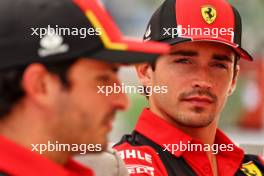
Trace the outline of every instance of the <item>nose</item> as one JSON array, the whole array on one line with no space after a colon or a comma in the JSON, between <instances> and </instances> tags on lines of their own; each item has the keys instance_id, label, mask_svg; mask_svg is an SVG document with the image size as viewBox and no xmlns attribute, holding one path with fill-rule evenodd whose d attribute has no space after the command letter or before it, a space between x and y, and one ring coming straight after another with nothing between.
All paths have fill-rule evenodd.
<instances>
[{"instance_id":1,"label":"nose","mask_svg":"<svg viewBox=\"0 0 264 176\"><path fill-rule=\"evenodd\" d=\"M212 87L207 81L203 80L197 80L193 82L192 85L193 88L197 88L210 89Z\"/></svg>"},{"instance_id":2,"label":"nose","mask_svg":"<svg viewBox=\"0 0 264 176\"><path fill-rule=\"evenodd\" d=\"M194 77L194 79L192 81L192 87L195 88L211 89L212 87L212 82L210 77L210 73L204 68L200 68L200 69L193 73Z\"/></svg>"}]
</instances>

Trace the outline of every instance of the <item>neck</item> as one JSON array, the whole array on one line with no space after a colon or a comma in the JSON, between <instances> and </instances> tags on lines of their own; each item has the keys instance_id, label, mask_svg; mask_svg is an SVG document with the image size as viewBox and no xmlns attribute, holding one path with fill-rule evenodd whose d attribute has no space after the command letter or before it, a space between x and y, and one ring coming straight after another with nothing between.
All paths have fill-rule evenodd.
<instances>
[{"instance_id":1,"label":"neck","mask_svg":"<svg viewBox=\"0 0 264 176\"><path fill-rule=\"evenodd\" d=\"M174 124L175 127L181 130L185 133L192 137L193 138L200 141L201 143L206 144L213 145L215 140L216 130L216 124L217 123L213 122L211 124L205 127L196 128L188 127L181 126L177 124Z\"/></svg>"},{"instance_id":2,"label":"neck","mask_svg":"<svg viewBox=\"0 0 264 176\"><path fill-rule=\"evenodd\" d=\"M202 127L198 128L190 127L181 125L170 119L173 119L166 114L161 111L160 111L155 108L150 108L150 110L161 118L165 120L188 135L204 144L209 144L211 147L214 143L216 134L217 126L217 119L219 118L215 118L213 122L207 126ZM217 166L216 155L209 151L210 152L206 152L208 158L212 168L214 175L215 176L217 175Z\"/></svg>"},{"instance_id":3,"label":"neck","mask_svg":"<svg viewBox=\"0 0 264 176\"><path fill-rule=\"evenodd\" d=\"M179 124L173 120L170 120L174 118L172 118L167 115L167 114L160 111L155 108L150 108L151 111L156 114L161 118L165 120L188 135L197 140L205 144L209 144L210 145L214 144L217 127L217 119L219 118L215 118L215 119L212 123L207 126L202 127L198 128L191 127L185 126ZM208 135L209 134L211 135Z\"/></svg>"},{"instance_id":4,"label":"neck","mask_svg":"<svg viewBox=\"0 0 264 176\"><path fill-rule=\"evenodd\" d=\"M48 141L55 143L56 139L51 134L49 131L50 122L48 125L44 116L44 113L37 113L33 111L14 111L0 121L0 134L9 140L31 151L33 150L33 146L35 146L38 144L48 144ZM62 152L56 151L58 152L43 152L41 155L61 165L66 164L70 156L70 153ZM33 151L39 154L41 153L38 151ZM45 119L44 122L40 119ZM39 146L38 149L39 151Z\"/></svg>"}]
</instances>

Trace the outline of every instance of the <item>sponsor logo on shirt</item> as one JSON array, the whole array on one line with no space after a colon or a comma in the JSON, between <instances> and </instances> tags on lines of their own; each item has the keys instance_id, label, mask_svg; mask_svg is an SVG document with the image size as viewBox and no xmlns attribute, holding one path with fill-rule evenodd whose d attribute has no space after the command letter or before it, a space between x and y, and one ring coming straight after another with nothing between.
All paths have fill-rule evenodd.
<instances>
[{"instance_id":1,"label":"sponsor logo on shirt","mask_svg":"<svg viewBox=\"0 0 264 176\"><path fill-rule=\"evenodd\" d=\"M128 169L128 173L131 174L147 174L151 176L154 176L154 168L149 166L142 165L138 165L134 164L136 165L126 165L127 169Z\"/></svg>"},{"instance_id":2,"label":"sponsor logo on shirt","mask_svg":"<svg viewBox=\"0 0 264 176\"><path fill-rule=\"evenodd\" d=\"M142 151L137 150L133 149L125 149L127 150L123 150L118 152L120 155L120 156L123 160L128 159L132 159L130 158L142 160L152 164L152 156L149 154Z\"/></svg>"}]
</instances>

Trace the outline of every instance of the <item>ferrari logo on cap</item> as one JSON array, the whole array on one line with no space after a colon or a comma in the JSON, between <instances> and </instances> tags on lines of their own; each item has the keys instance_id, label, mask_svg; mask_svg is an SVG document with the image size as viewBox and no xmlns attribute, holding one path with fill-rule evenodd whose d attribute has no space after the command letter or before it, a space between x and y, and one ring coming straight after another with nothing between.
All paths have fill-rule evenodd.
<instances>
[{"instance_id":1,"label":"ferrari logo on cap","mask_svg":"<svg viewBox=\"0 0 264 176\"><path fill-rule=\"evenodd\" d=\"M211 24L214 22L217 16L217 12L216 9L211 6L205 6L201 8L201 12L202 16L206 23Z\"/></svg>"},{"instance_id":2,"label":"ferrari logo on cap","mask_svg":"<svg viewBox=\"0 0 264 176\"><path fill-rule=\"evenodd\" d=\"M243 164L241 168L240 168L242 172L245 172L243 173L247 176L262 176L262 174L256 165L251 161L250 162Z\"/></svg>"}]
</instances>

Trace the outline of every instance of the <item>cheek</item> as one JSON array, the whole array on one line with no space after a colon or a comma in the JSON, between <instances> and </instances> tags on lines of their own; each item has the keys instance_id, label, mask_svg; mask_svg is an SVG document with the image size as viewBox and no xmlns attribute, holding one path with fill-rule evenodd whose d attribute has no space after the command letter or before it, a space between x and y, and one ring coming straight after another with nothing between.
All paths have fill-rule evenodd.
<instances>
[{"instance_id":1,"label":"cheek","mask_svg":"<svg viewBox=\"0 0 264 176\"><path fill-rule=\"evenodd\" d=\"M107 110L106 106L107 100L108 102L107 97L102 94L97 93L97 91L98 91L96 86L86 85L88 86L79 86L75 88L72 89L72 93L71 96L72 101L75 105L77 111L84 114L83 118L85 118L86 122L87 123L91 124L90 126L91 128L95 128L99 125L102 120L104 116L103 114L105 109L106 110Z\"/></svg>"},{"instance_id":2,"label":"cheek","mask_svg":"<svg viewBox=\"0 0 264 176\"><path fill-rule=\"evenodd\" d=\"M224 76L222 75L221 77L220 75L215 77L214 77L210 80L214 80L214 86L217 92L221 92L219 93L224 94L224 96L228 95L229 90L231 90L232 86L232 77L228 75Z\"/></svg>"},{"instance_id":3,"label":"cheek","mask_svg":"<svg viewBox=\"0 0 264 176\"><path fill-rule=\"evenodd\" d=\"M70 91L71 91L71 97L73 101L77 104L83 109L90 109L93 104L94 96L96 96L97 92L96 87L96 85L92 85L92 83L88 81L84 80L78 80L80 81L76 81L75 84L73 84Z\"/></svg>"},{"instance_id":4,"label":"cheek","mask_svg":"<svg viewBox=\"0 0 264 176\"><path fill-rule=\"evenodd\" d=\"M70 119L70 126L72 133L72 135L77 137L76 138L82 143L96 143L101 134L101 130L103 118L104 117L101 112L102 112L100 109L101 105L98 101L97 95L92 91L87 89L85 92L77 91L76 92L71 94L70 98L71 102L70 101L71 107L70 106L67 111L69 119Z\"/></svg>"},{"instance_id":5,"label":"cheek","mask_svg":"<svg viewBox=\"0 0 264 176\"><path fill-rule=\"evenodd\" d=\"M153 77L153 86L167 86L167 90L169 91L162 96L167 96L175 99L178 96L176 95L182 92L185 91L190 84L190 81L188 80L188 76L182 75L177 72L173 69L167 69L167 71L161 72L156 72Z\"/></svg>"},{"instance_id":6,"label":"cheek","mask_svg":"<svg viewBox=\"0 0 264 176\"><path fill-rule=\"evenodd\" d=\"M220 108L221 109L223 108L229 96L229 95L231 88L231 84L232 80L224 79L217 79L215 80L219 80L215 82L215 85L213 90L216 95L218 99L218 105Z\"/></svg>"},{"instance_id":7,"label":"cheek","mask_svg":"<svg viewBox=\"0 0 264 176\"><path fill-rule=\"evenodd\" d=\"M155 104L164 109L174 109L175 106L177 106L178 100L177 102L179 94L187 90L187 86L189 86L189 80L182 76L179 76L172 71L163 74L159 74L158 71L153 78L153 86L167 86L167 93L163 93L153 94L153 99Z\"/></svg>"}]
</instances>

